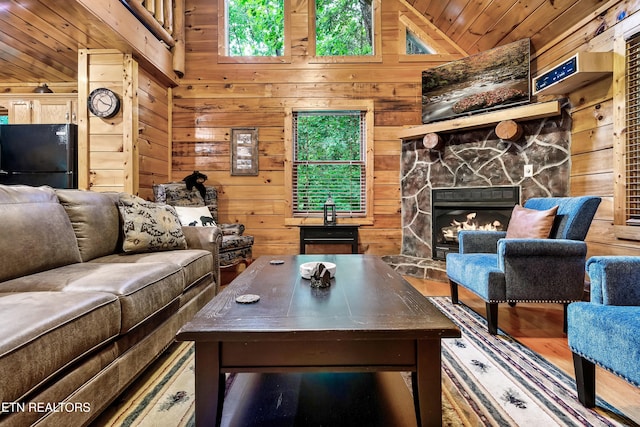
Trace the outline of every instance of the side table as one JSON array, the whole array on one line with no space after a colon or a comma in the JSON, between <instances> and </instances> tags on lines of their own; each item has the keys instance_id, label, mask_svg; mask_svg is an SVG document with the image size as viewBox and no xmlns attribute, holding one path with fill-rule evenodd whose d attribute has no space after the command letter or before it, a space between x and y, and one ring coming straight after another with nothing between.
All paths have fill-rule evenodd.
<instances>
[{"instance_id":1,"label":"side table","mask_svg":"<svg viewBox=\"0 0 640 427\"><path fill-rule=\"evenodd\" d=\"M300 225L300 254L306 254L306 244L351 244L352 250L352 254L358 254L358 231L359 225L343 224L335 225Z\"/></svg>"}]
</instances>

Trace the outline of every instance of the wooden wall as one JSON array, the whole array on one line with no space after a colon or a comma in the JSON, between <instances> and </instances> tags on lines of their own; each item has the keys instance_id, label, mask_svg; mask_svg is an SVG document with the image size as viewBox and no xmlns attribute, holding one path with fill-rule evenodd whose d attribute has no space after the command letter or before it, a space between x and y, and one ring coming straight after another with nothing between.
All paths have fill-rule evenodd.
<instances>
[{"instance_id":1,"label":"wooden wall","mask_svg":"<svg viewBox=\"0 0 640 427\"><path fill-rule=\"evenodd\" d=\"M610 76L575 90L568 95L572 106L572 163L570 189L572 195L597 195L603 198L587 238L588 248L588 256L601 255L640 255L640 242L615 238L614 227L614 183L619 177L613 172L617 154L614 148L617 139L623 138L624 131L619 123L624 123L624 98L615 97L616 82L624 82L624 66ZM615 43L624 45L624 36L640 32L640 13L630 15L629 11L636 12L640 6L638 1L622 2L610 2L611 6L595 19L582 22L580 26L568 29L566 36L539 50L535 65L542 71L554 64L578 51L607 52L616 50L614 56L619 61L625 61L619 48L614 49ZM619 22L619 15L622 10L627 10L627 17Z\"/></svg>"},{"instance_id":2,"label":"wooden wall","mask_svg":"<svg viewBox=\"0 0 640 427\"><path fill-rule=\"evenodd\" d=\"M276 64L218 63L218 2L207 0L187 0L186 35L186 74L179 87L173 89L173 159L172 178L178 181L197 169L209 176L207 183L219 189L220 222L240 222L245 224L247 233L255 237L254 254L298 254L298 228L284 226L284 108L305 99L311 105L319 105L328 99L365 99L374 101L375 115L374 154L374 224L360 229L360 253L379 254L400 254L401 232L399 171L400 161L400 141L397 135L402 126L420 124L421 71L462 56L456 46L450 43L422 17L415 15L401 1L383 0L382 5L382 62L314 63L308 55L308 4L306 0L293 0L291 10L290 63ZM229 135L231 127L257 127L259 131L259 177L230 176ZM439 54L423 58L421 62L403 56L401 15L404 21L420 28L440 49Z\"/></svg>"},{"instance_id":3,"label":"wooden wall","mask_svg":"<svg viewBox=\"0 0 640 427\"><path fill-rule=\"evenodd\" d=\"M402 0L382 1L382 63L355 63L315 64L308 55L308 5L306 0L291 1L291 62L284 64L226 64L218 62L217 2L201 0L187 0L187 40L186 74L179 87L174 90L172 130L173 146L172 178L180 180L194 170L200 170L209 176L208 183L217 187L220 193L220 215L223 222L242 222L256 239L254 255L268 254L297 253L298 227L284 227L283 126L284 107L300 100L319 103L323 99L372 99L375 103L374 226L361 228L360 252L374 254L396 254L400 252L401 232L399 177L400 143L397 132L404 126L420 124L420 75L423 70L453 59L464 52L428 22L423 20ZM572 195L595 194L604 198L587 239L590 255L607 254L640 254L640 244L615 238L613 232L614 202L614 116L613 83L616 77L611 76L568 94L572 107L573 129L571 187ZM610 1L602 5L599 15L591 15L567 30L565 34L533 52L532 75L579 51L611 51L620 25L632 26L640 1L626 1ZM232 127L259 127L260 173L258 177L231 177L229 171L229 134ZM408 20L444 48L441 55L421 59L403 57L402 32ZM623 9L628 17L618 23Z\"/></svg>"},{"instance_id":4,"label":"wooden wall","mask_svg":"<svg viewBox=\"0 0 640 427\"><path fill-rule=\"evenodd\" d=\"M157 183L169 182L171 165L170 158L170 131L171 125L170 102L171 90L167 88L146 71L140 70L138 78L138 113L139 123L137 147L138 155L138 196L153 201L152 184Z\"/></svg>"}]
</instances>

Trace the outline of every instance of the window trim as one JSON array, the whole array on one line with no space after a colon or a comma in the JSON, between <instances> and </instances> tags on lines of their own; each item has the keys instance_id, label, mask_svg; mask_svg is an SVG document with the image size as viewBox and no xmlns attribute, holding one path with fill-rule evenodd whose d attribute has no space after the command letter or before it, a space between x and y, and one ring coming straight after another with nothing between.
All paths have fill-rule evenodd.
<instances>
[{"instance_id":1,"label":"window trim","mask_svg":"<svg viewBox=\"0 0 640 427\"><path fill-rule=\"evenodd\" d=\"M382 62L382 43L381 30L382 26L381 5L381 0L372 0L373 16L373 55L337 56L316 56L316 7L315 0L308 0L309 7L308 12L309 16L308 25L309 25L308 32L309 36L308 41L309 63L314 64L341 63L377 63Z\"/></svg>"},{"instance_id":2,"label":"window trim","mask_svg":"<svg viewBox=\"0 0 640 427\"><path fill-rule=\"evenodd\" d=\"M626 122L627 117L626 98L626 82L627 78L626 71L626 47L627 41L640 31L637 25L625 20L615 27L616 32L613 43L613 118L614 152L613 170L614 180L613 209L614 219L613 224L615 237L621 239L640 241L640 227L626 225L626 214L627 210L626 201L627 197L626 162L626 145L627 141Z\"/></svg>"},{"instance_id":3,"label":"window trim","mask_svg":"<svg viewBox=\"0 0 640 427\"><path fill-rule=\"evenodd\" d=\"M323 223L323 217L309 217L293 216L293 145L294 141L293 134L293 114L297 112L314 111L355 110L365 112L365 125L366 133L364 153L366 168L365 177L366 181L365 186L366 201L365 210L365 216L349 217L339 217L338 222L342 224L373 225L374 221L373 209L374 205L373 177L374 165L374 100L343 100L326 99L317 101L316 106L310 106L308 102L290 105L285 108L284 139L285 149L284 176L285 190L285 225L290 226Z\"/></svg>"},{"instance_id":4,"label":"window trim","mask_svg":"<svg viewBox=\"0 0 640 427\"><path fill-rule=\"evenodd\" d=\"M291 54L291 0L283 0L284 4L284 34L283 49L284 51L282 56L229 56L227 49L227 35L226 8L227 0L218 0L218 49L217 62L226 64L261 63L291 63L292 59Z\"/></svg>"},{"instance_id":5,"label":"window trim","mask_svg":"<svg viewBox=\"0 0 640 427\"><path fill-rule=\"evenodd\" d=\"M404 12L400 11L398 19L398 62L408 62L440 61L445 62L453 61L469 55L454 44L459 53L455 54L449 53L445 47L444 47L433 38L418 24ZM406 33L407 29L411 31L430 47L436 51L430 54L406 54ZM447 36L445 35L429 21L422 16L417 17L422 24L430 29L429 30L441 36L443 40L449 40Z\"/></svg>"}]
</instances>

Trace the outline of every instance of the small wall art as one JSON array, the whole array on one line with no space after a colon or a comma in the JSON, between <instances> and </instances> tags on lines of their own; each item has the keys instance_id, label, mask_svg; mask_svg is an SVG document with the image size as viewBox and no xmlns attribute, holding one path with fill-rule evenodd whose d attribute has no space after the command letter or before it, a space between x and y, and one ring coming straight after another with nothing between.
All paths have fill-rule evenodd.
<instances>
[{"instance_id":1,"label":"small wall art","mask_svg":"<svg viewBox=\"0 0 640 427\"><path fill-rule=\"evenodd\" d=\"M258 157L258 128L231 128L231 175L258 175L259 170Z\"/></svg>"}]
</instances>

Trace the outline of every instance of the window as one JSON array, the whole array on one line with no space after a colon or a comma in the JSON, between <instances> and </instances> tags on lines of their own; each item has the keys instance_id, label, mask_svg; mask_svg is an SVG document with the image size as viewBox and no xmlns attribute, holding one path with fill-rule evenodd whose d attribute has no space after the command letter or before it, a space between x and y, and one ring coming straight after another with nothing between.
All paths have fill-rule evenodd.
<instances>
[{"instance_id":1,"label":"window","mask_svg":"<svg viewBox=\"0 0 640 427\"><path fill-rule=\"evenodd\" d=\"M417 54L433 54L434 50L429 47L415 34L407 28L406 31L406 54L416 55Z\"/></svg>"},{"instance_id":2,"label":"window","mask_svg":"<svg viewBox=\"0 0 640 427\"><path fill-rule=\"evenodd\" d=\"M368 223L366 218L371 217L372 197L372 125L373 115L372 104L365 107L355 108L343 103L340 108L319 110L303 109L292 109L287 112L288 121L285 136L287 147L286 160L290 203L289 224L306 222L306 218L322 218L323 206L329 195L335 201L338 219L354 218L360 224Z\"/></svg>"},{"instance_id":3,"label":"window","mask_svg":"<svg viewBox=\"0 0 640 427\"><path fill-rule=\"evenodd\" d=\"M373 23L372 0L316 0L316 56L340 56L373 55Z\"/></svg>"},{"instance_id":4,"label":"window","mask_svg":"<svg viewBox=\"0 0 640 427\"><path fill-rule=\"evenodd\" d=\"M219 0L219 7L225 12L219 15L220 40L219 57L219 62L232 62L252 60L256 62L284 62L288 33L288 21L286 14L288 7L288 0Z\"/></svg>"},{"instance_id":5,"label":"window","mask_svg":"<svg viewBox=\"0 0 640 427\"><path fill-rule=\"evenodd\" d=\"M640 225L640 35L636 35L627 41L626 48L626 119L627 129L625 174L626 178L626 225Z\"/></svg>"},{"instance_id":6,"label":"window","mask_svg":"<svg viewBox=\"0 0 640 427\"><path fill-rule=\"evenodd\" d=\"M380 50L381 45L380 28L381 23L380 0L315 0L309 1L310 29L309 49L317 62L381 62Z\"/></svg>"}]
</instances>

